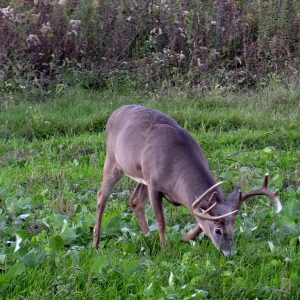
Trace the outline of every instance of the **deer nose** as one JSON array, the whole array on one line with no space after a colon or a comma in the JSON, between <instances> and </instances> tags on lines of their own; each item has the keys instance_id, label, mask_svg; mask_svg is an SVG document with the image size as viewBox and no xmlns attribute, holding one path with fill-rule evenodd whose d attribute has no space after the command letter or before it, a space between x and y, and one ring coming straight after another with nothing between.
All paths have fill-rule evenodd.
<instances>
[{"instance_id":1,"label":"deer nose","mask_svg":"<svg viewBox=\"0 0 300 300\"><path fill-rule=\"evenodd\" d=\"M222 251L223 255L226 256L232 256L233 255L232 252L233 251L223 250Z\"/></svg>"},{"instance_id":2,"label":"deer nose","mask_svg":"<svg viewBox=\"0 0 300 300\"><path fill-rule=\"evenodd\" d=\"M222 252L224 256L233 256L236 252L234 248L233 242L231 240L229 243L225 243L221 245L220 249Z\"/></svg>"},{"instance_id":3,"label":"deer nose","mask_svg":"<svg viewBox=\"0 0 300 300\"><path fill-rule=\"evenodd\" d=\"M221 249L221 250L223 254L223 255L227 257L228 256L234 256L236 253L235 249L233 248L229 249L230 250L226 249Z\"/></svg>"}]
</instances>

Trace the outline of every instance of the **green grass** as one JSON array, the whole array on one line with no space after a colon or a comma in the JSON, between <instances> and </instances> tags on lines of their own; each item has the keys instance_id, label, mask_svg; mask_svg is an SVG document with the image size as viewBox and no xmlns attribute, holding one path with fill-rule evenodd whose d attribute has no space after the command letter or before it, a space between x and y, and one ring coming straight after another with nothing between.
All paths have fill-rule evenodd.
<instances>
[{"instance_id":1,"label":"green grass","mask_svg":"<svg viewBox=\"0 0 300 300\"><path fill-rule=\"evenodd\" d=\"M136 92L130 94L111 92L92 93L77 89L71 90L58 98L42 103L24 102L0 108L0 136L3 141L0 145L0 271L0 297L7 299L235 299L298 299L300 295L300 204L299 200L300 186L300 90L289 90L278 87L249 95L228 95L223 97L215 91L204 98L192 91L169 90L155 94ZM229 181L223 188L227 194L236 184L247 190L259 185L265 172L270 172L272 189L279 188L284 210L280 215L276 215L269 199L259 197L244 204L236 225L236 241L237 256L224 258L204 236L194 243L182 243L179 238L193 225L193 220L185 208L177 208L166 203L165 210L168 227L167 232L168 248L161 251L152 210L148 206L147 213L152 230L150 237L144 237L139 230L136 220L126 202L134 186L134 182L127 178L122 180L115 189L105 213L100 250L96 252L92 246L92 230L95 220L95 197L102 178L102 170L105 154L103 130L108 117L113 110L126 103L139 103L162 110L170 115L191 132L202 147L217 179ZM20 248L15 251L18 240Z\"/></svg>"}]
</instances>

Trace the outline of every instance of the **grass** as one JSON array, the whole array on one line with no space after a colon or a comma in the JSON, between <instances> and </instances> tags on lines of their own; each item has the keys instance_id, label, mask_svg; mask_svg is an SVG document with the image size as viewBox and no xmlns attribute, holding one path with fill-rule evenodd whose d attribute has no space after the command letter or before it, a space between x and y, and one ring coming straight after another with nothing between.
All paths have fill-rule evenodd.
<instances>
[{"instance_id":1,"label":"grass","mask_svg":"<svg viewBox=\"0 0 300 300\"><path fill-rule=\"evenodd\" d=\"M0 108L0 136L3 141L0 145L0 238L0 290L3 299L205 299L298 299L300 295L300 255L299 251L300 233L299 223L300 207L299 199L300 187L300 89L289 90L278 87L247 95L228 95L223 97L215 91L204 98L190 91L171 90L149 95L141 92L124 93L110 92L92 93L78 89L71 90L57 98L43 103L24 102ZM261 197L244 204L236 225L236 242L237 256L224 258L204 236L194 243L182 243L179 238L193 225L193 220L185 208L177 208L165 203L165 210L168 226L167 232L168 248L161 251L152 210L148 206L147 213L152 230L149 238L141 234L134 216L126 203L135 183L127 178L118 184L108 204L105 216L100 251L95 251L92 246L92 230L95 219L95 196L101 182L104 157L104 129L107 118L113 110L126 103L138 103L157 108L169 114L190 131L202 147L217 179L229 181L223 188L228 194L236 183L246 190L259 185L265 172L270 172L272 189L279 188L284 210L277 216L269 200Z\"/></svg>"}]
</instances>

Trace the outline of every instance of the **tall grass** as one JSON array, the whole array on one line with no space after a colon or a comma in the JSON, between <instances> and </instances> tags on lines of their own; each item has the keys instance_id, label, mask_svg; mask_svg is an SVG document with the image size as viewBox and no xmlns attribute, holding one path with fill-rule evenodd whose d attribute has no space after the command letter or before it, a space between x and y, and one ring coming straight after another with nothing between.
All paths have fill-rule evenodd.
<instances>
[{"instance_id":1,"label":"tall grass","mask_svg":"<svg viewBox=\"0 0 300 300\"><path fill-rule=\"evenodd\" d=\"M300 35L300 4L297 0L269 1L243 1L239 0L221 1L130 1L126 0L118 1L59 1L55 0L43 1L19 1L5 0L1 2L0 13L1 24L0 31L0 62L2 66L0 73L2 93L18 91L39 93L37 98L46 91L59 92L66 86L78 83L89 89L99 89L109 86L114 75L122 79L131 78L138 87L147 88L163 82L170 84L181 81L189 85L198 85L203 92L217 84L233 88L267 84L272 74L284 72L285 77L299 77Z\"/></svg>"}]
</instances>

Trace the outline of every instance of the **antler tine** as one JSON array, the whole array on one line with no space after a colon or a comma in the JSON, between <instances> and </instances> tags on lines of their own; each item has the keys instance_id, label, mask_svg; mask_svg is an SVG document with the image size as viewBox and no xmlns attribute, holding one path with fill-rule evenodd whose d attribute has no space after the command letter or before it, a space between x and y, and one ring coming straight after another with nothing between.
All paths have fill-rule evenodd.
<instances>
[{"instance_id":1,"label":"antler tine","mask_svg":"<svg viewBox=\"0 0 300 300\"><path fill-rule=\"evenodd\" d=\"M276 213L279 213L282 209L282 205L278 196L279 192L278 190L274 192L273 192L268 188L269 180L269 176L268 172L265 176L262 187L249 192L242 195L242 199L240 200L244 201L249 198L258 195L264 195L270 197L273 201L276 206Z\"/></svg>"},{"instance_id":2,"label":"antler tine","mask_svg":"<svg viewBox=\"0 0 300 300\"><path fill-rule=\"evenodd\" d=\"M200 212L198 210L198 206L205 196L206 196L211 192L217 187L225 182L226 181L222 181L217 183L208 189L196 200L195 201L192 206L193 212L195 215L202 219L211 220L217 220L222 219L230 215L234 214L239 211L237 210L235 210L226 214L219 216L212 216L207 213L213 209L217 204L217 202L214 203L208 208L204 211ZM217 192L213 192L209 199L208 204L209 206Z\"/></svg>"},{"instance_id":3,"label":"antler tine","mask_svg":"<svg viewBox=\"0 0 300 300\"><path fill-rule=\"evenodd\" d=\"M215 184L205 191L199 198L195 200L192 206L192 210L194 211L197 207L198 205L205 197L206 196L220 185L224 183L226 181L223 181L219 182ZM211 197L210 200L212 199Z\"/></svg>"},{"instance_id":4,"label":"antler tine","mask_svg":"<svg viewBox=\"0 0 300 300\"><path fill-rule=\"evenodd\" d=\"M217 220L222 219L230 215L234 214L238 212L238 210L235 210L223 215L219 216L212 216L208 214L207 214L217 203L216 201L214 204L209 207L209 208L202 212L196 211L194 211L194 213L195 215L202 219L211 220Z\"/></svg>"},{"instance_id":5,"label":"antler tine","mask_svg":"<svg viewBox=\"0 0 300 300\"><path fill-rule=\"evenodd\" d=\"M264 178L263 185L264 188L268 188L269 180L269 175L270 174L266 173Z\"/></svg>"},{"instance_id":6,"label":"antler tine","mask_svg":"<svg viewBox=\"0 0 300 300\"><path fill-rule=\"evenodd\" d=\"M208 202L208 206L210 206L212 202L212 201L217 194L216 190L215 192L212 193L210 197Z\"/></svg>"}]
</instances>

